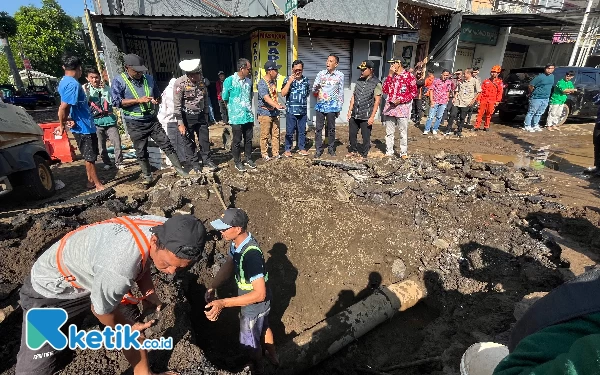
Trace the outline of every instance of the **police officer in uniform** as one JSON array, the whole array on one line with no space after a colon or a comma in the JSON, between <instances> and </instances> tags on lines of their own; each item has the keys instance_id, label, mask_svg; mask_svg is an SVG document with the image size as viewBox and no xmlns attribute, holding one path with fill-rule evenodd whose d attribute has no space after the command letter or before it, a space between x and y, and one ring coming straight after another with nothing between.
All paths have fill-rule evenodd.
<instances>
[{"instance_id":1,"label":"police officer in uniform","mask_svg":"<svg viewBox=\"0 0 600 375\"><path fill-rule=\"evenodd\" d=\"M178 124L178 129L184 137L184 141L185 155L196 171L200 170L198 153L199 153L204 167L210 171L214 171L218 168L210 158L209 151L210 151L209 130L209 101L208 92L202 70L200 59L182 60L179 65L186 74L175 81L174 88L174 114ZM199 148L199 152L197 153L195 139L196 134L198 136Z\"/></svg>"},{"instance_id":2,"label":"police officer in uniform","mask_svg":"<svg viewBox=\"0 0 600 375\"><path fill-rule=\"evenodd\" d=\"M137 158L141 168L143 177L143 182L146 186L151 184L152 180L151 167L147 148L150 137L163 150L180 176L187 178L188 174L183 170L181 163L162 126L157 119L157 105L160 101L161 95L152 76L144 73L148 70L144 65L144 60L136 54L129 54L124 56L124 72L114 78L112 85L112 106L123 110L123 116L127 122L127 130L135 148Z\"/></svg>"}]
</instances>

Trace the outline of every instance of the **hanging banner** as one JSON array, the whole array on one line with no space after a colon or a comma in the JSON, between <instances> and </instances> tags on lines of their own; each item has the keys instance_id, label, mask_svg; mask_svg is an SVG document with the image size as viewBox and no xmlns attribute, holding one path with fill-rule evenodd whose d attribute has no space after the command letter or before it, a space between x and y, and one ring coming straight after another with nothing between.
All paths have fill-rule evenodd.
<instances>
[{"instance_id":1,"label":"hanging banner","mask_svg":"<svg viewBox=\"0 0 600 375\"><path fill-rule=\"evenodd\" d=\"M287 33L283 32L276 32L261 31L251 34L251 42L253 55L252 60L254 91L257 91L257 83L265 75L264 64L268 61L272 61L281 66L277 82L278 89L281 89L284 80L287 75ZM256 44L260 48L255 48Z\"/></svg>"},{"instance_id":2,"label":"hanging banner","mask_svg":"<svg viewBox=\"0 0 600 375\"><path fill-rule=\"evenodd\" d=\"M259 33L260 32L256 31L251 34L252 61L251 59L252 69L252 74L251 78L253 83L253 91L256 92L257 90L257 85L260 74L260 60Z\"/></svg>"}]
</instances>

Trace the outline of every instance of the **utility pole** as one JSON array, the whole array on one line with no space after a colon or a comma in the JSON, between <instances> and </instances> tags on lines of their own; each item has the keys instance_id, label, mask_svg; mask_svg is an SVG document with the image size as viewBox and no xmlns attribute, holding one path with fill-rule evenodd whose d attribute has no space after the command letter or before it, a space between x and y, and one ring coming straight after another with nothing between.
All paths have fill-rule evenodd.
<instances>
[{"instance_id":1,"label":"utility pole","mask_svg":"<svg viewBox=\"0 0 600 375\"><path fill-rule=\"evenodd\" d=\"M574 63L578 52L579 47L583 40L583 36L584 32L587 22L588 16L591 10L593 0L588 0L587 8L586 9L582 22L578 35L572 54L570 58L568 66L573 66Z\"/></svg>"}]
</instances>

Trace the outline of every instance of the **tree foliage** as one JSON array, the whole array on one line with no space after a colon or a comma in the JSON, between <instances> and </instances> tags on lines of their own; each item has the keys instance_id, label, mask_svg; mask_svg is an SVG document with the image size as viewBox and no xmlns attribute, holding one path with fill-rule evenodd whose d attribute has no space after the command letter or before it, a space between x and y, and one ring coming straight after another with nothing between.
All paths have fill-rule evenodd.
<instances>
[{"instance_id":1,"label":"tree foliage","mask_svg":"<svg viewBox=\"0 0 600 375\"><path fill-rule=\"evenodd\" d=\"M6 12L0 12L0 38L4 38L13 37L17 32L17 21Z\"/></svg>"},{"instance_id":2,"label":"tree foliage","mask_svg":"<svg viewBox=\"0 0 600 375\"><path fill-rule=\"evenodd\" d=\"M21 52L29 59L34 70L49 74L58 77L63 75L61 57L66 51L81 57L86 66L93 66L93 60L90 52L86 50L83 42L81 17L73 18L66 14L56 0L42 0L42 7L23 6L18 9L14 16L16 23L16 34L10 38L11 45L18 67L22 69ZM0 82L5 82L9 73L5 55L0 53Z\"/></svg>"}]
</instances>

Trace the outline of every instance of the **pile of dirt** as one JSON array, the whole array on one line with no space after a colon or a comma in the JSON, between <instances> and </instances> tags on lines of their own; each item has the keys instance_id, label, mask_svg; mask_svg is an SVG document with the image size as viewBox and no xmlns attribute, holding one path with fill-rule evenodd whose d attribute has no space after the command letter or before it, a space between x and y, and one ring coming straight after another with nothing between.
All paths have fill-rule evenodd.
<instances>
[{"instance_id":1,"label":"pile of dirt","mask_svg":"<svg viewBox=\"0 0 600 375\"><path fill-rule=\"evenodd\" d=\"M270 322L277 342L282 343L370 294L375 288L411 277L423 278L429 291L426 300L382 325L312 370L310 374L359 374L361 368L380 368L416 360L441 357L418 366L399 371L395 374L457 374L460 357L469 344L480 341L506 342L516 304L529 293L548 291L572 276L561 246L544 234L548 229L572 240L571 248L585 248L588 253L597 253L600 243L598 234L599 213L591 209L573 209L560 205L541 171L529 168L513 168L500 164L475 162L469 154L456 155L441 153L431 156L416 156L406 161L387 158L360 164L333 160L315 161L304 158L292 158L263 164L254 172L240 174L227 167L216 174L217 187L202 178L195 181L181 180L166 173L150 191L118 193L99 203L32 216L17 216L11 224L0 226L0 288L10 292L2 294L1 308L12 301L36 257L61 236L77 226L119 215L148 213L166 215L192 213L206 224L222 213L220 194L227 205L243 208L250 214L250 232L259 242L265 254L273 298ZM238 309L226 309L215 324L204 317L204 291L225 260L228 245L213 231L206 246L204 258L194 267L172 278L156 273L157 291L168 307L150 336L172 336L177 344L174 350L150 354L155 370L174 369L186 374L244 373L237 348ZM102 350L78 352L63 374L82 373L91 366L97 374L127 373L127 363L120 353ZM0 372L10 374L18 350L21 316L16 310L0 326L0 333L6 342L0 353ZM230 284L219 296L233 295L235 288Z\"/></svg>"}]
</instances>

